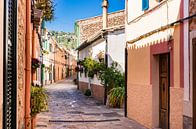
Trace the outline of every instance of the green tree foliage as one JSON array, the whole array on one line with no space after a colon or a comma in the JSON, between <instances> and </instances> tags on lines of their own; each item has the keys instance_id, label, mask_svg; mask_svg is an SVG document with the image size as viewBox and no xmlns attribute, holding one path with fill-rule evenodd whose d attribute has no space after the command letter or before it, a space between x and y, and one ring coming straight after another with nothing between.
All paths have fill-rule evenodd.
<instances>
[{"instance_id":1,"label":"green tree foliage","mask_svg":"<svg viewBox=\"0 0 196 129\"><path fill-rule=\"evenodd\" d=\"M67 32L69 33L64 32L60 31L62 32L56 31L52 31L50 32L60 46L70 49L75 49L77 46L76 39L76 35L75 37L74 33L71 33Z\"/></svg>"},{"instance_id":2,"label":"green tree foliage","mask_svg":"<svg viewBox=\"0 0 196 129\"><path fill-rule=\"evenodd\" d=\"M111 67L105 68L101 73L99 77L100 81L101 79L102 84L104 84L111 89L117 87L124 87L125 78L123 73L120 72L117 68L117 64L115 63L113 63Z\"/></svg>"},{"instance_id":3,"label":"green tree foliage","mask_svg":"<svg viewBox=\"0 0 196 129\"><path fill-rule=\"evenodd\" d=\"M43 17L45 21L50 21L54 19L54 15L55 5L53 1L54 0L36 0L36 1L35 5L37 9L39 9L43 11Z\"/></svg>"},{"instance_id":4,"label":"green tree foliage","mask_svg":"<svg viewBox=\"0 0 196 129\"><path fill-rule=\"evenodd\" d=\"M90 57L88 57L81 61L81 60L77 63L81 66L83 66L88 75L88 77L93 78L95 74L96 74L99 80L101 80L101 82L109 92L108 95L109 95L109 99L108 100L109 106L114 107L122 107L123 102L124 98L125 90L124 92L125 82L125 78L124 73L121 73L117 68L118 63L114 62L111 67L106 67L106 65L102 62L101 62L94 60Z\"/></svg>"}]
</instances>

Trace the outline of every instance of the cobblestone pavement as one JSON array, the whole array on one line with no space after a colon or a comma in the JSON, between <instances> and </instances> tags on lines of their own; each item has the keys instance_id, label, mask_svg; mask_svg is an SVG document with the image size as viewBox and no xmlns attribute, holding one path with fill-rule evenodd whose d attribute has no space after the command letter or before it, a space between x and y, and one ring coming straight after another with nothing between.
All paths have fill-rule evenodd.
<instances>
[{"instance_id":1,"label":"cobblestone pavement","mask_svg":"<svg viewBox=\"0 0 196 129\"><path fill-rule=\"evenodd\" d=\"M140 125L133 121L123 117L123 110L121 109L112 109L100 104L100 103L93 99L94 98L84 96L81 92L77 90L75 84L74 86L71 80L66 80L68 81L63 81L47 86L46 87L49 97L49 111L47 112L43 112L37 115L36 129L147 129L145 128L140 126Z\"/></svg>"}]
</instances>

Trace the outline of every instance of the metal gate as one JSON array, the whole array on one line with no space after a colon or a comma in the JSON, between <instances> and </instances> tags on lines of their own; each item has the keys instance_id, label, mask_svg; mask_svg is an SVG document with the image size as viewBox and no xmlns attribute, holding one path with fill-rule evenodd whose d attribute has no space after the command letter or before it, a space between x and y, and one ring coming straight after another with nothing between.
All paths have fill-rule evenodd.
<instances>
[{"instance_id":1,"label":"metal gate","mask_svg":"<svg viewBox=\"0 0 196 129\"><path fill-rule=\"evenodd\" d=\"M3 129L16 129L17 125L16 118L17 106L17 71L16 73L17 65L17 39L17 0L4 0L4 47L4 77L3 81L4 85L3 106Z\"/></svg>"}]
</instances>

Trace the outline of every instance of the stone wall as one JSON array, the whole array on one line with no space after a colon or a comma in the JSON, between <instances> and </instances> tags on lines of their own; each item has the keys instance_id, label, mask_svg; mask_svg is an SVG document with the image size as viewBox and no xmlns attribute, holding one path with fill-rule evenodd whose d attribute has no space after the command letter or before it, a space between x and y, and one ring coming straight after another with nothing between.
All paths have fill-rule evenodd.
<instances>
[{"instance_id":1,"label":"stone wall","mask_svg":"<svg viewBox=\"0 0 196 129\"><path fill-rule=\"evenodd\" d=\"M80 30L80 34L79 38L81 44L82 43L88 38L95 34L100 30L101 30L103 26L102 25L102 16L96 16L98 17L94 17L78 21L77 23L79 26ZM125 13L123 9L122 11L120 11L108 14L108 27L112 27L122 25L126 24L125 23Z\"/></svg>"},{"instance_id":2,"label":"stone wall","mask_svg":"<svg viewBox=\"0 0 196 129\"><path fill-rule=\"evenodd\" d=\"M190 11L190 15L192 15L196 14L196 0L190 0L190 6L189 7ZM190 31L196 30L196 18L192 18L194 19L190 20Z\"/></svg>"},{"instance_id":3,"label":"stone wall","mask_svg":"<svg viewBox=\"0 0 196 129\"><path fill-rule=\"evenodd\" d=\"M18 86L17 94L18 98L17 99L17 113L18 117L17 120L18 124L18 129L24 129L25 122L24 118L25 114L25 42L26 24L26 0L19 0L18 3L18 37L17 54L17 74L17 88Z\"/></svg>"},{"instance_id":4,"label":"stone wall","mask_svg":"<svg viewBox=\"0 0 196 129\"><path fill-rule=\"evenodd\" d=\"M90 84L91 89L92 93L92 95L94 98L102 103L104 102L104 92L105 90L103 86L94 84ZM85 92L88 88L88 83L86 82L79 81L79 90L83 92L84 94Z\"/></svg>"}]
</instances>

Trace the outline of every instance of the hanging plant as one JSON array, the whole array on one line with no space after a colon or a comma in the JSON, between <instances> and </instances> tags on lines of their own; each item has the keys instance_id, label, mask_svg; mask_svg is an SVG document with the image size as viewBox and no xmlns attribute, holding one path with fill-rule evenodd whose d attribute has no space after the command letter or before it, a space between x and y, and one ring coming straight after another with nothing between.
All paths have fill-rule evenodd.
<instances>
[{"instance_id":1,"label":"hanging plant","mask_svg":"<svg viewBox=\"0 0 196 129\"><path fill-rule=\"evenodd\" d=\"M79 72L80 69L79 66L76 66L75 68L75 72Z\"/></svg>"},{"instance_id":2,"label":"hanging plant","mask_svg":"<svg viewBox=\"0 0 196 129\"><path fill-rule=\"evenodd\" d=\"M45 64L40 65L43 67L41 68L45 68Z\"/></svg>"},{"instance_id":3,"label":"hanging plant","mask_svg":"<svg viewBox=\"0 0 196 129\"><path fill-rule=\"evenodd\" d=\"M36 0L36 5L35 3L36 8L42 10L43 14L43 17L45 21L50 21L54 19L54 15L55 5L53 1L54 0Z\"/></svg>"},{"instance_id":4,"label":"hanging plant","mask_svg":"<svg viewBox=\"0 0 196 129\"><path fill-rule=\"evenodd\" d=\"M44 50L43 49L42 54L46 55L50 53L46 50Z\"/></svg>"},{"instance_id":5,"label":"hanging plant","mask_svg":"<svg viewBox=\"0 0 196 129\"><path fill-rule=\"evenodd\" d=\"M102 52L99 52L97 55L97 57L100 63L101 61L103 63L104 62L104 58L105 56L104 52L100 51Z\"/></svg>"},{"instance_id":6,"label":"hanging plant","mask_svg":"<svg viewBox=\"0 0 196 129\"><path fill-rule=\"evenodd\" d=\"M83 66L84 64L84 60L78 60L77 63L77 65L79 65Z\"/></svg>"},{"instance_id":7,"label":"hanging plant","mask_svg":"<svg viewBox=\"0 0 196 129\"><path fill-rule=\"evenodd\" d=\"M32 69L34 69L34 70L40 67L40 61L36 58L32 58Z\"/></svg>"}]
</instances>

